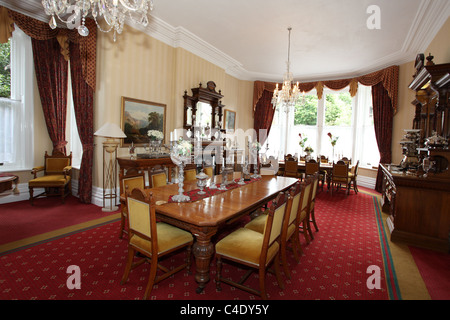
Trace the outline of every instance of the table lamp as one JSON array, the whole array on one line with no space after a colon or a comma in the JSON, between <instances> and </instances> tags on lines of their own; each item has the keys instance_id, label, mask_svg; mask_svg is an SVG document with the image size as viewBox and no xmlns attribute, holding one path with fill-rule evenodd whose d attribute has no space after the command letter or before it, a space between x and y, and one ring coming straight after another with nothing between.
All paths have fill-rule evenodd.
<instances>
[{"instance_id":1,"label":"table lamp","mask_svg":"<svg viewBox=\"0 0 450 320\"><path fill-rule=\"evenodd\" d=\"M105 137L106 139L103 143L103 207L102 211L106 212L110 212L118 210L118 206L116 205L117 195L117 167L116 162L117 152L117 148L119 144L119 138L126 138L126 136L122 130L116 124L110 123L105 123L99 130L94 133L95 136ZM109 209L105 205L106 198L110 200ZM108 162L105 155L109 154L109 160Z\"/></svg>"}]
</instances>

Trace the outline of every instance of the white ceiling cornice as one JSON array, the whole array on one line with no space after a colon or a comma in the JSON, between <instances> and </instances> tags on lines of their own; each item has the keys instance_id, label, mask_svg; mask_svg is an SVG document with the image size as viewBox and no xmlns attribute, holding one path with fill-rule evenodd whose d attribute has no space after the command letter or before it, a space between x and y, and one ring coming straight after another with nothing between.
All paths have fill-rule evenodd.
<instances>
[{"instance_id":1,"label":"white ceiling cornice","mask_svg":"<svg viewBox=\"0 0 450 320\"><path fill-rule=\"evenodd\" d=\"M393 65L403 64L414 60L418 53L424 53L437 33L442 27L450 15L450 0L421 0L416 11L415 17L411 23L406 37L399 50L372 60L363 66L337 73L332 73L320 71L306 75L307 79L295 79L301 81L328 80L351 77L362 75ZM126 23L134 28L162 42L175 48L182 48L224 69L226 73L238 79L252 81L256 80L269 81L280 81L283 69L279 74L267 74L246 70L243 64L180 25L175 27L152 14L148 27ZM44 11L40 0L28 1L0 0L0 4L10 9L32 17L41 21L47 22L49 18Z\"/></svg>"},{"instance_id":2,"label":"white ceiling cornice","mask_svg":"<svg viewBox=\"0 0 450 320\"><path fill-rule=\"evenodd\" d=\"M415 18L412 24L401 50L375 60L370 64L361 69L349 70L345 73L334 74L330 73L324 73L310 74L307 79L301 79L303 81L330 80L355 76L359 76L385 68L392 65L397 65L413 61L418 53L422 53L426 50L430 43L449 17L450 13L450 1L446 0L422 0L419 7ZM156 17L152 17L151 21L145 30L142 26L130 25L139 30L175 48L179 47L183 48L212 63L224 69L226 73L239 79L253 81L259 80L268 81L278 81L281 75L266 74L247 71L240 62L234 59L187 30L181 27L174 27Z\"/></svg>"}]
</instances>

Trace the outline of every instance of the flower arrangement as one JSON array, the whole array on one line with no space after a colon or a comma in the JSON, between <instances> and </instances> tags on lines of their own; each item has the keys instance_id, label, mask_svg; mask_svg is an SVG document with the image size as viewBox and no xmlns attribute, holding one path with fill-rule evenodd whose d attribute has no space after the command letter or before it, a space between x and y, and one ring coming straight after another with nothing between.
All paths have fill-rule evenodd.
<instances>
[{"instance_id":1,"label":"flower arrangement","mask_svg":"<svg viewBox=\"0 0 450 320\"><path fill-rule=\"evenodd\" d=\"M258 152L261 148L261 144L257 141L253 141L251 147L253 148L251 149L256 149Z\"/></svg>"},{"instance_id":2,"label":"flower arrangement","mask_svg":"<svg viewBox=\"0 0 450 320\"><path fill-rule=\"evenodd\" d=\"M150 138L150 140L155 141L160 141L162 140L164 136L162 132L157 130L148 130L147 134Z\"/></svg>"},{"instance_id":3,"label":"flower arrangement","mask_svg":"<svg viewBox=\"0 0 450 320\"><path fill-rule=\"evenodd\" d=\"M329 131L328 135L330 139L331 145L334 147L336 145L337 141L339 138L340 137L335 137L334 140L332 135Z\"/></svg>"},{"instance_id":4,"label":"flower arrangement","mask_svg":"<svg viewBox=\"0 0 450 320\"><path fill-rule=\"evenodd\" d=\"M299 137L300 139L299 144L302 149L306 148L305 147L306 141L309 139L305 136L303 137L301 133L299 133Z\"/></svg>"},{"instance_id":5,"label":"flower arrangement","mask_svg":"<svg viewBox=\"0 0 450 320\"><path fill-rule=\"evenodd\" d=\"M190 156L192 148L192 144L189 141L185 140L184 141L182 137L181 136L177 143L177 149L178 155L183 156Z\"/></svg>"},{"instance_id":6,"label":"flower arrangement","mask_svg":"<svg viewBox=\"0 0 450 320\"><path fill-rule=\"evenodd\" d=\"M306 153L310 153L314 152L313 148L309 146L304 149L304 150Z\"/></svg>"}]
</instances>

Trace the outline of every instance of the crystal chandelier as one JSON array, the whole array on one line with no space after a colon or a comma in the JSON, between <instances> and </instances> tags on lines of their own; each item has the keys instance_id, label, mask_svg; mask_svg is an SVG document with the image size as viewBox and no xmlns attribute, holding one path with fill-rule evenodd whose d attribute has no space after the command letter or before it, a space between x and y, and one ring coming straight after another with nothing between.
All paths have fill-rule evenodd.
<instances>
[{"instance_id":1,"label":"crystal chandelier","mask_svg":"<svg viewBox=\"0 0 450 320\"><path fill-rule=\"evenodd\" d=\"M288 29L289 33L288 46L288 52L287 71L284 75L283 80L283 84L281 90L278 89L278 83L276 84L276 88L273 94L272 102L274 109L278 106L284 109L285 112L289 112L289 110L294 108L297 101L300 95L299 83L293 86L292 83L293 79L293 75L290 71L290 36L292 28L290 26Z\"/></svg>"},{"instance_id":2,"label":"crystal chandelier","mask_svg":"<svg viewBox=\"0 0 450 320\"><path fill-rule=\"evenodd\" d=\"M153 10L153 0L41 0L46 14L51 16L49 25L53 30L57 27L55 15L70 28L76 27L81 36L88 36L89 31L85 24L85 18L90 14L95 21L100 31L105 32L114 31L113 40L116 41L116 34L121 34L126 16L130 18L133 23L139 24L145 27L148 23L147 12ZM108 26L103 30L97 19L103 18ZM68 15L67 19L63 19L62 15Z\"/></svg>"}]
</instances>

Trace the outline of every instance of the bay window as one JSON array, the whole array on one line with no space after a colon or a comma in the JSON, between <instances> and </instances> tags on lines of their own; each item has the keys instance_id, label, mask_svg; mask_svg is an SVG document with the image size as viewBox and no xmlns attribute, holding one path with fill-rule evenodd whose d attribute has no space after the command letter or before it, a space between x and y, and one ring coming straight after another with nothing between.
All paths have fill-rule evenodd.
<instances>
[{"instance_id":1,"label":"bay window","mask_svg":"<svg viewBox=\"0 0 450 320\"><path fill-rule=\"evenodd\" d=\"M305 147L309 146L314 150L312 154L314 157L325 156L331 161L336 161L343 157L351 158L353 164L359 159L361 167L367 167L378 166L379 154L374 131L371 87L359 85L358 94L352 98L347 88L339 91L324 89L323 96L319 101L315 90L309 92L300 98L293 111L286 112L283 108L277 108L268 137L263 150L268 147L267 154L277 156L280 160L287 154L300 156L306 154L299 144L299 134L306 139ZM332 147L329 133L337 141L336 146Z\"/></svg>"}]
</instances>

